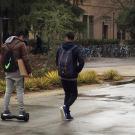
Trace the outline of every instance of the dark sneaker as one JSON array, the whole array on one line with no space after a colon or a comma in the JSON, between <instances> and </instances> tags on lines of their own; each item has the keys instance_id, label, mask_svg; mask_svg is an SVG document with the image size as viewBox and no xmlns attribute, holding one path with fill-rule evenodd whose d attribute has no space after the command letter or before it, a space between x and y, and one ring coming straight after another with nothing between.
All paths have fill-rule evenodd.
<instances>
[{"instance_id":1,"label":"dark sneaker","mask_svg":"<svg viewBox=\"0 0 135 135\"><path fill-rule=\"evenodd\" d=\"M3 116L11 116L12 115L10 111L9 110L6 110L3 112Z\"/></svg>"},{"instance_id":2,"label":"dark sneaker","mask_svg":"<svg viewBox=\"0 0 135 135\"><path fill-rule=\"evenodd\" d=\"M70 111L69 111L66 116L66 120L72 120L75 119L71 116Z\"/></svg>"},{"instance_id":3,"label":"dark sneaker","mask_svg":"<svg viewBox=\"0 0 135 135\"><path fill-rule=\"evenodd\" d=\"M26 115L26 111L24 110L20 110L19 113L20 118L22 115L22 117Z\"/></svg>"},{"instance_id":4,"label":"dark sneaker","mask_svg":"<svg viewBox=\"0 0 135 135\"><path fill-rule=\"evenodd\" d=\"M65 107L67 106L64 106L60 108L61 116L62 120L73 120L73 118L70 113L70 110Z\"/></svg>"}]
</instances>

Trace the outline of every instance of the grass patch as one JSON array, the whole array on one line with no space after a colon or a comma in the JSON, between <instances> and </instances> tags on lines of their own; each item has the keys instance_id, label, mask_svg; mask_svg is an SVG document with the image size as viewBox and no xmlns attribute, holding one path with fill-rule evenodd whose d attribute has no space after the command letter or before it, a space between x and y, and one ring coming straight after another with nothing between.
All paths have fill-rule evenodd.
<instances>
[{"instance_id":1,"label":"grass patch","mask_svg":"<svg viewBox=\"0 0 135 135\"><path fill-rule=\"evenodd\" d=\"M118 81L123 79L123 77L115 70L109 70L103 73L103 79L109 81Z\"/></svg>"},{"instance_id":2,"label":"grass patch","mask_svg":"<svg viewBox=\"0 0 135 135\"><path fill-rule=\"evenodd\" d=\"M0 80L0 93L4 92L6 88L6 85L4 80Z\"/></svg>"}]
</instances>

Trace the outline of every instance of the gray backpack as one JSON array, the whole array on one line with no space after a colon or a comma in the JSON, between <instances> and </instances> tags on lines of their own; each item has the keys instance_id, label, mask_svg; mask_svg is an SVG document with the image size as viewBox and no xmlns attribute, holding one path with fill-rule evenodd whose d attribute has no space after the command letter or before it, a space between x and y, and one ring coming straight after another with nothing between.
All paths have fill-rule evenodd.
<instances>
[{"instance_id":1,"label":"gray backpack","mask_svg":"<svg viewBox=\"0 0 135 135\"><path fill-rule=\"evenodd\" d=\"M62 45L59 53L58 64L58 70L59 76L67 78L72 78L74 76L75 72L73 60L73 52L72 54L73 50L78 46L75 46L68 50L67 51L63 49Z\"/></svg>"}]
</instances>

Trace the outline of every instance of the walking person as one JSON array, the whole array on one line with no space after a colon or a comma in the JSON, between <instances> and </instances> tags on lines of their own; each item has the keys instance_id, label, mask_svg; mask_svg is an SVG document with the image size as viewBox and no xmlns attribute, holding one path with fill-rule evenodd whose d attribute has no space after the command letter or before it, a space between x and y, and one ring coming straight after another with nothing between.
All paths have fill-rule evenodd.
<instances>
[{"instance_id":1,"label":"walking person","mask_svg":"<svg viewBox=\"0 0 135 135\"><path fill-rule=\"evenodd\" d=\"M43 55L43 43L41 38L37 35L36 36L36 45L34 53L37 54L38 53L42 53Z\"/></svg>"},{"instance_id":2,"label":"walking person","mask_svg":"<svg viewBox=\"0 0 135 135\"><path fill-rule=\"evenodd\" d=\"M73 103L74 103L77 98L78 94L77 85L77 78L79 73L80 73L84 66L84 60L82 56L81 57L81 52L79 48L74 42L74 33L70 32L65 35L65 43L58 48L56 58L56 64L58 68L58 72L60 77L61 77L61 81L65 94L64 105L60 108L63 120L72 120L73 118L70 113L70 108Z\"/></svg>"},{"instance_id":3,"label":"walking person","mask_svg":"<svg viewBox=\"0 0 135 135\"><path fill-rule=\"evenodd\" d=\"M26 113L24 107L24 98L23 100L24 92L24 77L20 75L20 71L19 70L17 61L18 59L22 59L25 65L27 71L30 76L31 72L31 68L29 64L28 55L26 46L24 42L24 36L25 34L21 31L16 33L16 36L12 36L8 38L2 46L1 55L1 61L3 68L5 72L6 85L6 89L4 99L4 106L3 115L6 116L11 116L11 113L9 107L10 100L12 93L14 89L14 86L16 86L17 96L18 101L19 105L19 116L24 116Z\"/></svg>"}]
</instances>

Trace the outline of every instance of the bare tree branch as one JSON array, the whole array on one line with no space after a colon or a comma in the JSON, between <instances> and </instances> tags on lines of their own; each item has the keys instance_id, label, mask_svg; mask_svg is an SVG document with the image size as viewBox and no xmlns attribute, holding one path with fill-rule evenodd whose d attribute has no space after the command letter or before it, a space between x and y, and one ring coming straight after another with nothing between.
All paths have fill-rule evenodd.
<instances>
[{"instance_id":1,"label":"bare tree branch","mask_svg":"<svg viewBox=\"0 0 135 135\"><path fill-rule=\"evenodd\" d=\"M135 0L111 0L111 2L120 8L128 10L126 9L128 9L132 6L133 6L134 3L135 5Z\"/></svg>"}]
</instances>

